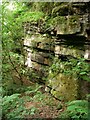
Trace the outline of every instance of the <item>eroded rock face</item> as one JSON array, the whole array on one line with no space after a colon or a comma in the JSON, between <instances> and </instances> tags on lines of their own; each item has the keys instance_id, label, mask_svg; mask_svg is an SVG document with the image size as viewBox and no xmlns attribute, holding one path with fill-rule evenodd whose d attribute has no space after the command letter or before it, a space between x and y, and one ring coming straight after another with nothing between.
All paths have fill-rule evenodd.
<instances>
[{"instance_id":1,"label":"eroded rock face","mask_svg":"<svg viewBox=\"0 0 90 120\"><path fill-rule=\"evenodd\" d=\"M33 34L35 35L28 36L30 35L26 36L26 37L24 41L24 45L27 52L27 56L26 57L27 59L25 65L27 65L29 67L35 67L33 66L32 65L32 61L38 63L36 64L40 64L50 66L51 62L51 59L50 58L52 53L54 53L54 46L52 45L53 41L53 39L48 38L44 36L44 37L39 34L40 35Z\"/></svg>"},{"instance_id":2,"label":"eroded rock face","mask_svg":"<svg viewBox=\"0 0 90 120\"><path fill-rule=\"evenodd\" d=\"M51 22L52 22L52 25L55 26L56 30L57 30L57 34L77 34L86 35L86 30L89 26L90 28L90 23L89 25L90 19L90 7L89 9L90 2L86 3L84 2L76 3L78 2L73 2L68 4L66 3L62 3L62 4L57 6L52 10L52 14L54 17Z\"/></svg>"},{"instance_id":3,"label":"eroded rock face","mask_svg":"<svg viewBox=\"0 0 90 120\"><path fill-rule=\"evenodd\" d=\"M27 59L25 63L26 66L28 67L32 67L31 55L31 51L29 50L27 54Z\"/></svg>"},{"instance_id":4,"label":"eroded rock face","mask_svg":"<svg viewBox=\"0 0 90 120\"><path fill-rule=\"evenodd\" d=\"M85 52L84 58L87 60L90 60L90 50L87 49Z\"/></svg>"},{"instance_id":5,"label":"eroded rock face","mask_svg":"<svg viewBox=\"0 0 90 120\"><path fill-rule=\"evenodd\" d=\"M79 58L84 56L84 51L82 50L77 49L73 48L66 47L58 45L55 45L55 54L58 55L69 55L74 57Z\"/></svg>"},{"instance_id":6,"label":"eroded rock face","mask_svg":"<svg viewBox=\"0 0 90 120\"><path fill-rule=\"evenodd\" d=\"M82 28L80 21L80 16L75 16L77 15L71 16L67 15L69 16L62 16L58 19L60 20L59 23L56 28L57 30L57 34L73 34L79 32L81 33L83 31L81 30Z\"/></svg>"},{"instance_id":7,"label":"eroded rock face","mask_svg":"<svg viewBox=\"0 0 90 120\"><path fill-rule=\"evenodd\" d=\"M69 101L76 99L78 95L78 81L75 77L71 76L67 76L62 73L58 72L58 74L53 78L51 77L53 73L49 71L49 68L53 63L55 56L57 59L57 57L61 59L61 57L70 56L77 59L82 57L83 58L90 60L90 45L88 45L88 48L83 46L86 42L86 40L89 41L89 37L90 37L88 30L87 32L87 27L89 27L89 22L88 15L89 15L86 9L85 3L81 3L80 6L77 3L72 5L72 8L70 8L70 14L64 12L68 6L67 4L63 7L58 8L60 15L56 17L55 18L51 24L56 28L49 30L47 30L42 31L42 29L40 28L38 28L38 23L34 25L31 25L31 23L25 23L26 35L26 37L24 41L24 45L27 52L25 65L28 67L33 68L35 71L35 75L37 72L37 76L41 79L45 76L48 80L49 78L48 86L49 84L52 88L51 93L57 97L64 100ZM32 31L33 26L34 26L34 30L32 33ZM57 7L53 12L57 11ZM83 11L84 9L85 7L85 11ZM39 27L43 27L42 25ZM44 33L44 31L45 31L47 32ZM68 60L66 59L65 59L66 61ZM63 66L64 65L60 66L63 67ZM47 71L46 69L47 67Z\"/></svg>"}]
</instances>

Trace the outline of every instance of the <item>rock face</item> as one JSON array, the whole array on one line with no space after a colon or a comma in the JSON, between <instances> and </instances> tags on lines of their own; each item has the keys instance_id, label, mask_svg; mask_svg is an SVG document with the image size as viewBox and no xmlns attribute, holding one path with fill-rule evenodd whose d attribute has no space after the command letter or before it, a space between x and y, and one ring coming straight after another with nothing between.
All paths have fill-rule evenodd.
<instances>
[{"instance_id":1,"label":"rock face","mask_svg":"<svg viewBox=\"0 0 90 120\"><path fill-rule=\"evenodd\" d=\"M90 32L89 34L90 28L90 21L89 10L90 10L87 4L85 3L71 3L69 4L65 4L62 8L62 6L58 8L54 9L52 13L55 17L52 21L52 22L49 24L53 26L53 29L49 30L42 30L40 24L39 26L35 23L30 23L26 22L24 25L25 33L25 38L24 43L25 49L27 52L26 61L25 65L35 70L38 76L38 78L42 79L43 77L47 77L49 80L48 84L52 87L51 93L57 97L63 99L63 98L68 101L77 98L78 90L78 80L75 78L71 76L66 76L60 73L59 73L55 76L53 78L51 77L52 75L49 70L50 66L54 64L54 59L55 57L64 61L67 60L68 55L70 60L71 57L77 59L82 57L88 60L90 60L90 43L89 45L90 39L89 40L90 34ZM69 11L69 13L66 12L66 15L65 12L67 8ZM60 14L57 16L55 16L55 12L56 13ZM33 31L32 29L33 27Z\"/></svg>"}]
</instances>

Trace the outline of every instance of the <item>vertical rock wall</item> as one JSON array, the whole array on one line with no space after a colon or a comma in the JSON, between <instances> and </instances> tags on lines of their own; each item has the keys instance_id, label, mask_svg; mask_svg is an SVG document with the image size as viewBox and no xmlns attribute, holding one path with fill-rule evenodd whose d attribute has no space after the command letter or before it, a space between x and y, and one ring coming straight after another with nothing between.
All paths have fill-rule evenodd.
<instances>
[{"instance_id":1,"label":"vertical rock wall","mask_svg":"<svg viewBox=\"0 0 90 120\"><path fill-rule=\"evenodd\" d=\"M90 37L89 17L89 12L86 11L87 5L88 4L83 3L79 3L79 6L77 3L73 3L75 4L72 4L72 9L71 9L70 14L66 14L66 16L64 12L61 12L58 18L58 21L57 19L53 20L55 21L55 26L52 25L56 31L56 34L53 33L53 30L50 31L50 30L44 33L38 26L37 23L31 23L27 22L24 24L25 34L25 38L24 43L25 49L27 52L26 61L25 65L35 70L38 77L39 78L41 79L46 77L49 79L48 83L52 88L51 93L57 97L61 99L70 100L76 99L77 98L78 90L78 82L75 77L70 76L66 76L60 73L59 72L56 76L52 77L52 73L49 70L50 66L54 64L54 61L55 57L59 59L66 60L67 60L67 56L77 59L82 57L83 58L87 58L85 59L90 60L90 46L89 41L90 41L89 37ZM61 7L59 8L59 12L64 10L67 6L63 7ZM53 11L53 15L55 12L55 8Z\"/></svg>"}]
</instances>

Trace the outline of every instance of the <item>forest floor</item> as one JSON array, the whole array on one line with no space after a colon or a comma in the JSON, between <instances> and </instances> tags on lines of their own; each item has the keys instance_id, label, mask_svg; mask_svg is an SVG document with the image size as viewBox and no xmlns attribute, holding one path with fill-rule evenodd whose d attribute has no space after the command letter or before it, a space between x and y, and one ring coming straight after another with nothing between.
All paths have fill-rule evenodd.
<instances>
[{"instance_id":1,"label":"forest floor","mask_svg":"<svg viewBox=\"0 0 90 120\"><path fill-rule=\"evenodd\" d=\"M16 119L18 120L22 120L23 117L23 120L45 120L43 119L51 120L55 119L55 118L59 120L62 118L69 118L73 117L68 115L68 112L66 112L67 108L68 107L69 111L70 115L73 113L73 116L77 117L80 118L78 117L86 118L87 116L88 111L87 104L88 104L86 100L82 101L83 100L77 101L76 100L76 105L74 100L72 103L69 107L68 106L68 102L63 101L59 100L52 96L53 95L45 91L45 86L44 86L37 84L33 84L35 85L22 86L18 86L17 90L16 87L15 88L16 91L13 94L6 96L3 97L3 101L2 110L3 108L2 120L12 120ZM76 112L74 113L73 111L74 111ZM78 114L79 113L81 114ZM80 116L81 115L83 116Z\"/></svg>"},{"instance_id":2,"label":"forest floor","mask_svg":"<svg viewBox=\"0 0 90 120\"><path fill-rule=\"evenodd\" d=\"M61 112L63 112L65 108L62 108L61 102L57 100L56 99L51 97L52 96L47 93L42 94L45 96L41 101L35 100L34 100L31 102L26 102L25 106L27 109L36 108L36 110L35 114L26 116L27 119L29 120L31 118L46 118L50 119L54 118L58 118Z\"/></svg>"},{"instance_id":3,"label":"forest floor","mask_svg":"<svg viewBox=\"0 0 90 120\"><path fill-rule=\"evenodd\" d=\"M30 119L41 118L39 119L45 118L46 120L46 118L50 120L54 118L58 118L60 116L61 112L63 112L66 108L64 104L62 104L64 103L58 100L53 97L52 96L51 94L44 91L43 93L42 89L39 89L35 92L31 92L29 95L27 91L26 93L21 95L22 99L25 99L25 96L27 99L27 96L31 98L31 99L27 101L24 103L25 109L30 110L31 110L30 114L29 115L25 115L26 120L32 120Z\"/></svg>"},{"instance_id":4,"label":"forest floor","mask_svg":"<svg viewBox=\"0 0 90 120\"><path fill-rule=\"evenodd\" d=\"M11 120L24 118L22 119L27 120L38 120L36 119L40 120L45 119L52 120L54 118L59 118L62 112L63 113L65 109L66 111L66 107L64 102L58 100L49 93L45 91L45 87L44 85L40 85L36 83L34 83L34 84L26 86L18 86L17 89L15 85L15 92L13 94L3 97L3 111L2 120Z\"/></svg>"}]
</instances>

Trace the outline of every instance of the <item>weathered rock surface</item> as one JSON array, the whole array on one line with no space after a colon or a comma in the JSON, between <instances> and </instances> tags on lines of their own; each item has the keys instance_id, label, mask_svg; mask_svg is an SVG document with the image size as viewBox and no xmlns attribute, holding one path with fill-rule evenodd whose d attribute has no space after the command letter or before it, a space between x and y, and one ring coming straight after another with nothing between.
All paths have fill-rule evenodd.
<instances>
[{"instance_id":1,"label":"weathered rock surface","mask_svg":"<svg viewBox=\"0 0 90 120\"><path fill-rule=\"evenodd\" d=\"M49 84L52 88L51 93L57 97L61 99L70 100L76 99L77 98L78 90L78 83L76 79L74 77L70 76L66 76L60 73L53 78L49 76L51 74L49 70L49 68L53 63L54 58L57 57L60 59L61 57L66 56L70 56L77 59L81 57L83 57L88 60L90 60L90 35L90 17L89 13L90 13L89 5L86 3L69 3L71 4L65 3L64 5L56 7L52 12L53 18L49 23L49 27L51 28L44 28L43 24L41 25L38 23L32 23L26 22L24 26L26 37L24 41L24 45L26 50L29 51L28 56L30 57L29 61L27 60L27 66L35 69L38 77L42 79L44 76L49 78ZM47 66L47 70L45 72L45 70ZM88 48L85 46L88 45ZM29 63L28 62L31 62L31 64Z\"/></svg>"}]
</instances>

